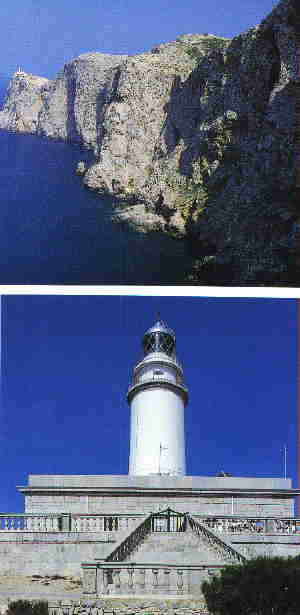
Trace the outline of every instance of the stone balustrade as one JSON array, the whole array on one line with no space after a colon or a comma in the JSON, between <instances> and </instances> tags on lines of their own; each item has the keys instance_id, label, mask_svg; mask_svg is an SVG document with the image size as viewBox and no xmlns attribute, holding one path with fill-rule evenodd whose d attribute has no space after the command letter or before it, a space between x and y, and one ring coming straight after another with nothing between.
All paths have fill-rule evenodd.
<instances>
[{"instance_id":1,"label":"stone balustrade","mask_svg":"<svg viewBox=\"0 0 300 615\"><path fill-rule=\"evenodd\" d=\"M208 528L223 534L273 534L300 534L300 519L261 518L229 517L205 517L207 518L197 517L200 522Z\"/></svg>"},{"instance_id":2,"label":"stone balustrade","mask_svg":"<svg viewBox=\"0 0 300 615\"><path fill-rule=\"evenodd\" d=\"M0 514L0 532L91 532L89 533L127 531L136 527L140 517L136 516L87 514L69 514L65 513L61 514L46 514L42 515L41 514Z\"/></svg>"},{"instance_id":3,"label":"stone balustrade","mask_svg":"<svg viewBox=\"0 0 300 615\"><path fill-rule=\"evenodd\" d=\"M139 520L139 516L131 516L109 515L106 516L94 514L90 515L77 514L71 514L71 531L80 532L86 531L91 532L107 532L126 531L135 528Z\"/></svg>"},{"instance_id":4,"label":"stone balustrade","mask_svg":"<svg viewBox=\"0 0 300 615\"><path fill-rule=\"evenodd\" d=\"M62 531L62 516L56 514L52 515L10 514L0 514L0 532L49 532Z\"/></svg>"},{"instance_id":5,"label":"stone balustrade","mask_svg":"<svg viewBox=\"0 0 300 615\"><path fill-rule=\"evenodd\" d=\"M88 532L93 533L129 531L135 529L143 515L112 515L63 513L41 514L11 513L13 514L0 514L0 532L64 532L68 531L75 532ZM241 534L251 534L300 535L300 519L291 518L287 519L279 518L258 518L231 516L231 517L193 515L194 519L209 529L224 535ZM163 518L155 517L150 531L182 531L183 527L180 517L168 520ZM170 527L165 524L169 523Z\"/></svg>"},{"instance_id":6,"label":"stone balustrade","mask_svg":"<svg viewBox=\"0 0 300 615\"><path fill-rule=\"evenodd\" d=\"M82 564L83 577L83 591L85 594L121 596L122 595L150 596L161 595L179 595L201 594L201 584L208 574L215 572L221 566L216 566L209 568L204 566L190 565L170 565L132 564L123 562L111 563L106 561L99 563L95 562Z\"/></svg>"}]
</instances>

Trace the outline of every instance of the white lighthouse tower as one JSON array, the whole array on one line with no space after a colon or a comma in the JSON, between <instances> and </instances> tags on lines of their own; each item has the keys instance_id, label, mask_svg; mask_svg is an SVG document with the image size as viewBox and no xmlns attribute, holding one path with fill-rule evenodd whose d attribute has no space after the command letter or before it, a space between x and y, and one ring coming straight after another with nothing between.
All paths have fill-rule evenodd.
<instances>
[{"instance_id":1,"label":"white lighthouse tower","mask_svg":"<svg viewBox=\"0 0 300 615\"><path fill-rule=\"evenodd\" d=\"M157 474L176 476L185 475L186 470L185 457L184 408L188 399L188 392L183 383L183 374L182 369L176 358L176 342L174 333L163 321L159 320L144 334L142 344L145 357L135 365L133 373L133 382L129 388L127 397L131 410L131 425L129 475L138 475L143 476Z\"/></svg>"}]
</instances>

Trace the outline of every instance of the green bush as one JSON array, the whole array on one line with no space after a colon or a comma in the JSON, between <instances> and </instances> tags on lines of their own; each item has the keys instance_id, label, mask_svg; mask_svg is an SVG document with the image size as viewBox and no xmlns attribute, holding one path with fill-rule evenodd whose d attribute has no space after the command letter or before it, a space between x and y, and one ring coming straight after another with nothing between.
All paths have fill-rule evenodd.
<instances>
[{"instance_id":1,"label":"green bush","mask_svg":"<svg viewBox=\"0 0 300 615\"><path fill-rule=\"evenodd\" d=\"M215 576L209 581L205 581L202 585L202 590L210 613L214 615L299 615L300 609L300 562L299 557L294 558L272 557L258 557L244 563L243 565L227 566L222 569L219 576Z\"/></svg>"},{"instance_id":2,"label":"green bush","mask_svg":"<svg viewBox=\"0 0 300 615\"><path fill-rule=\"evenodd\" d=\"M198 60L202 57L202 54L200 50L195 46L190 46L184 51L192 58Z\"/></svg>"},{"instance_id":3,"label":"green bush","mask_svg":"<svg viewBox=\"0 0 300 615\"><path fill-rule=\"evenodd\" d=\"M7 615L48 615L48 603L45 601L36 601L20 600L10 602L7 613Z\"/></svg>"}]
</instances>

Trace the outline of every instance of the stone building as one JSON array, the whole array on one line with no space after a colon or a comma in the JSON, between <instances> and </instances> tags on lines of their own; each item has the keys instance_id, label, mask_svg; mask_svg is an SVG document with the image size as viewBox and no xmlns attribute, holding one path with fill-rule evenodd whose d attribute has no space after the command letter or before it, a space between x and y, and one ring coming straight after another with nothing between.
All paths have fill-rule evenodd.
<instances>
[{"instance_id":1,"label":"stone building","mask_svg":"<svg viewBox=\"0 0 300 615\"><path fill-rule=\"evenodd\" d=\"M300 521L294 517L294 499L300 491L292 488L290 479L276 478L244 478L225 475L213 477L187 476L185 468L184 411L189 394L184 383L183 370L177 359L175 334L160 319L143 336L144 359L135 365L127 396L131 411L131 428L129 474L123 476L29 475L27 485L17 488L25 497L25 513L20 515L1 515L0 552L6 556L2 558L3 573L52 574L83 575L83 591L91 597L112 596L150 597L157 596L200 599L200 582L229 563L238 563L257 554L295 555L300 553Z\"/></svg>"}]
</instances>

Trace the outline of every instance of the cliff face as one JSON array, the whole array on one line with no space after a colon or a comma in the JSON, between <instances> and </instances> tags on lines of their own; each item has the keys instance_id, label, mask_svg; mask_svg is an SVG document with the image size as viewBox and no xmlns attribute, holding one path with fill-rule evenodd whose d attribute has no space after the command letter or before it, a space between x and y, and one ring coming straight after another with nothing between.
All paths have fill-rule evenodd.
<instances>
[{"instance_id":1,"label":"cliff face","mask_svg":"<svg viewBox=\"0 0 300 615\"><path fill-rule=\"evenodd\" d=\"M295 0L283 0L260 25L231 40L208 35L187 35L138 56L113 56L96 53L85 54L67 64L53 82L19 72L12 77L6 102L0 114L0 128L31 133L72 141L94 150L96 160L84 175L85 185L99 192L114 194L128 203L125 216L138 219L142 209L150 210L152 219L168 232L185 233L191 242L197 262L191 280L225 281L268 281L287 273L289 259L294 249L297 214L294 196L295 174L296 93L298 86L297 32L298 18Z\"/></svg>"}]
</instances>

